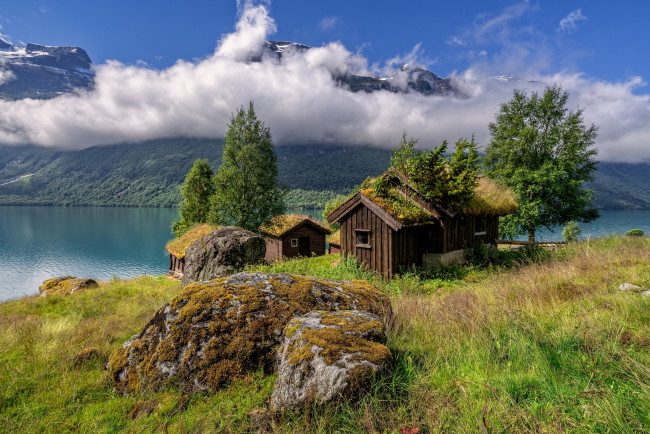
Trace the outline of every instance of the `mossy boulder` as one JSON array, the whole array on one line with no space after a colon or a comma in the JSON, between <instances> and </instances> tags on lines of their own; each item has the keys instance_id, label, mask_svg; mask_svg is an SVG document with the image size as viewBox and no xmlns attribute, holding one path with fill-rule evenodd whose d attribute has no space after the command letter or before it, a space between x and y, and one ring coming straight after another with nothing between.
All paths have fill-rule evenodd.
<instances>
[{"instance_id":1,"label":"mossy boulder","mask_svg":"<svg viewBox=\"0 0 650 434\"><path fill-rule=\"evenodd\" d=\"M271 409L275 411L284 411L297 409L313 403L324 403L341 396L349 397L356 396L374 375L388 367L392 358L390 351L383 343L385 339L384 325L381 318L368 312L353 310L330 311L315 311L293 319L285 326L284 341L278 351L279 366L278 377L270 402Z\"/></svg>"},{"instance_id":2,"label":"mossy boulder","mask_svg":"<svg viewBox=\"0 0 650 434\"><path fill-rule=\"evenodd\" d=\"M259 263L264 259L266 252L266 245L263 238L249 231L234 227L225 227L212 232L193 242L185 251L185 263L182 280L182 286L195 282L200 282L231 275L244 269L245 265Z\"/></svg>"},{"instance_id":3,"label":"mossy boulder","mask_svg":"<svg viewBox=\"0 0 650 434\"><path fill-rule=\"evenodd\" d=\"M139 334L134 336L111 356L110 365L113 379L118 389L125 393L136 393L144 389L151 390L172 383L184 389L197 390L215 390L221 385L260 369L270 373L276 368L276 351L282 342L285 327L292 318L314 311L361 310L374 314L383 321L389 321L391 314L389 298L379 290L364 281L337 281L286 274L240 273L229 277L186 285L179 295L161 309Z\"/></svg>"},{"instance_id":4,"label":"mossy boulder","mask_svg":"<svg viewBox=\"0 0 650 434\"><path fill-rule=\"evenodd\" d=\"M58 294L59 295L68 295L82 289L98 287L98 283L92 279L83 279L70 276L63 276L45 280L39 288L39 290L41 297Z\"/></svg>"}]
</instances>

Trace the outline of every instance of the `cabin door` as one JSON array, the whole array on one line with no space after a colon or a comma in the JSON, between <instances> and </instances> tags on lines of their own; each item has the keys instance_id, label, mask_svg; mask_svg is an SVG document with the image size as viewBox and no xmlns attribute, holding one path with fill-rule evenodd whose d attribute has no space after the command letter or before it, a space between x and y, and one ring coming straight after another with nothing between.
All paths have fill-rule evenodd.
<instances>
[{"instance_id":1,"label":"cabin door","mask_svg":"<svg viewBox=\"0 0 650 434\"><path fill-rule=\"evenodd\" d=\"M310 245L310 237L308 236L302 236L300 237L299 238L299 254L304 257L308 257L311 256Z\"/></svg>"}]
</instances>

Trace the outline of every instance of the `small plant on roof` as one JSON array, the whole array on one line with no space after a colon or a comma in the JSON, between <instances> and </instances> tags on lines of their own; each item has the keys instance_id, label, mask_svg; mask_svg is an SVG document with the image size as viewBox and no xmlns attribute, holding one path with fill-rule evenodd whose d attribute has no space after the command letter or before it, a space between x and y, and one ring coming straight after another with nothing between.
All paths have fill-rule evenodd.
<instances>
[{"instance_id":1,"label":"small plant on roof","mask_svg":"<svg viewBox=\"0 0 650 434\"><path fill-rule=\"evenodd\" d=\"M460 207L468 203L473 196L477 185L478 171L478 154L476 149L477 145L473 136L470 141L460 138L455 145L455 150L450 159L444 158L444 154L447 149L447 142L429 151L418 151L414 149L417 143L417 139L409 139L404 131L400 144L394 150L391 160L392 169L397 171L407 178L419 195L426 199L454 208Z\"/></svg>"}]
</instances>

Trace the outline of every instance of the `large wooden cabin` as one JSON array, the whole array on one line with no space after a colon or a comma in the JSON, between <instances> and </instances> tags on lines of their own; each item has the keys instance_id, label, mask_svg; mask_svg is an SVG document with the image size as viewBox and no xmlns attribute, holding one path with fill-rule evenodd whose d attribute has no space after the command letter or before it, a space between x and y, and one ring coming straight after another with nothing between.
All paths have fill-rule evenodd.
<instances>
[{"instance_id":1,"label":"large wooden cabin","mask_svg":"<svg viewBox=\"0 0 650 434\"><path fill-rule=\"evenodd\" d=\"M329 214L328 223L340 222L340 246L342 255L353 255L370 269L389 279L401 270L413 266L427 269L456 262L464 262L464 247L477 243L492 244L498 237L498 217L515 211L517 207L514 197L509 190L486 178L479 178L479 183L473 198L465 208L457 210L448 209L421 198L402 176L385 176L385 180L391 185L387 196L383 197L371 188L358 192ZM401 214L396 208L396 202L400 202Z\"/></svg>"},{"instance_id":2,"label":"large wooden cabin","mask_svg":"<svg viewBox=\"0 0 650 434\"><path fill-rule=\"evenodd\" d=\"M324 255L326 243L325 239L326 235L330 233L330 229L326 227L308 215L280 215L275 217L268 222L261 225L259 229L266 242L266 254L265 258L270 261L288 258L317 256Z\"/></svg>"}]
</instances>

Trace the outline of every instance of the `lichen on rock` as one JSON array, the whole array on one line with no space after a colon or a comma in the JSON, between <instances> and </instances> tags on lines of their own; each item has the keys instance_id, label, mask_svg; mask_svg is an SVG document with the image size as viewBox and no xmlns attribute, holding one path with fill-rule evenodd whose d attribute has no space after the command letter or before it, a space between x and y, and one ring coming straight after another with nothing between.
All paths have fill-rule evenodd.
<instances>
[{"instance_id":1,"label":"lichen on rock","mask_svg":"<svg viewBox=\"0 0 650 434\"><path fill-rule=\"evenodd\" d=\"M59 295L69 295L79 290L97 287L98 283L92 279L83 279L70 276L63 276L45 280L39 288L39 290L41 297L58 294Z\"/></svg>"},{"instance_id":2,"label":"lichen on rock","mask_svg":"<svg viewBox=\"0 0 650 434\"><path fill-rule=\"evenodd\" d=\"M213 390L226 383L260 369L270 373L275 368L277 348L283 340L285 325L293 318L312 311L361 310L375 314L380 321L388 321L391 315L389 297L363 280L342 282L287 274L239 273L229 277L188 284L179 295L161 309L139 334L131 338L110 357L110 365L113 379L118 389L125 393L137 393L143 389L154 389L173 382L183 389L200 390Z\"/></svg>"},{"instance_id":3,"label":"lichen on rock","mask_svg":"<svg viewBox=\"0 0 650 434\"><path fill-rule=\"evenodd\" d=\"M286 326L283 343L278 350L279 367L277 379L270 403L272 411L292 410L313 403L323 403L343 395L347 396L354 395L378 372L386 369L391 360L391 354L388 348L382 344L385 340L384 325L380 318L370 313L356 310L343 310L330 312L313 311L303 316L293 318Z\"/></svg>"},{"instance_id":4,"label":"lichen on rock","mask_svg":"<svg viewBox=\"0 0 650 434\"><path fill-rule=\"evenodd\" d=\"M266 252L266 245L263 238L249 231L234 227L224 227L210 233L193 242L185 251L185 263L182 280L182 286L195 282L199 282L227 276L243 270L246 265L258 263L264 259Z\"/></svg>"}]
</instances>

